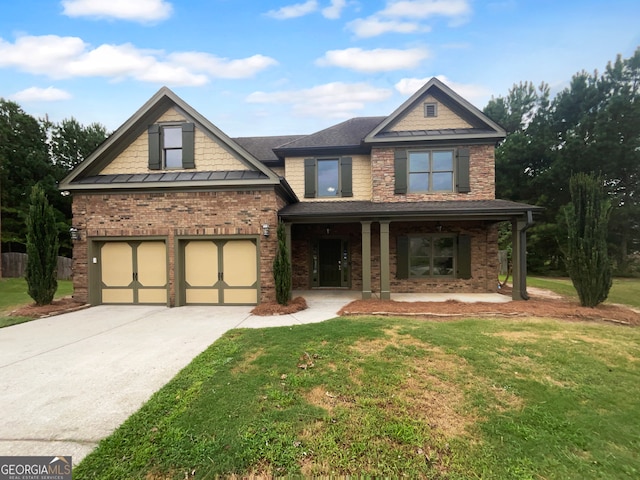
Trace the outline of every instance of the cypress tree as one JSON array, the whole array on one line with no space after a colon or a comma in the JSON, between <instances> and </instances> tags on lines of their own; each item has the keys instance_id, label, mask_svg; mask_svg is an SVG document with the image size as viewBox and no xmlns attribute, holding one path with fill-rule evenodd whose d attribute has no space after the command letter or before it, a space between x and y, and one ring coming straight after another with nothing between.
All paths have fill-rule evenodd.
<instances>
[{"instance_id":1,"label":"cypress tree","mask_svg":"<svg viewBox=\"0 0 640 480\"><path fill-rule=\"evenodd\" d=\"M612 266L608 255L606 242L611 205L603 186L603 179L592 174L578 173L571 177L570 182L571 201L565 211L565 215L567 230L567 240L565 254L565 260L567 271L578 293L582 306L594 307L606 299L612 284Z\"/></svg>"},{"instance_id":2,"label":"cypress tree","mask_svg":"<svg viewBox=\"0 0 640 480\"><path fill-rule=\"evenodd\" d=\"M288 252L286 244L286 236L284 223L280 222L277 229L277 236L278 246L275 258L273 264L273 273L276 291L276 299L279 304L283 305L287 305L289 301L292 283L292 276L291 267L288 256Z\"/></svg>"},{"instance_id":3,"label":"cypress tree","mask_svg":"<svg viewBox=\"0 0 640 480\"><path fill-rule=\"evenodd\" d=\"M57 261L59 242L54 210L48 201L42 187L38 184L33 187L31 191L29 210L26 221L27 232L26 234L27 244L26 248L27 254L26 280L28 285L28 293L37 305L45 305L51 303L57 288Z\"/></svg>"}]
</instances>

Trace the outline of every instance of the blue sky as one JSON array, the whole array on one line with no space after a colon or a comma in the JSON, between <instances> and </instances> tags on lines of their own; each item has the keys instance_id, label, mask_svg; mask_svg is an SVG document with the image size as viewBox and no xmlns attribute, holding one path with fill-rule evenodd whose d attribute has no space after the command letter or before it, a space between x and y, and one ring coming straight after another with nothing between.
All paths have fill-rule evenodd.
<instances>
[{"instance_id":1,"label":"blue sky","mask_svg":"<svg viewBox=\"0 0 640 480\"><path fill-rule=\"evenodd\" d=\"M505 96L512 85L522 81L549 82L553 93L567 86L572 76L580 70L601 70L619 53L628 58L640 44L640 3L636 0L290 0L19 0L0 3L0 97L17 101L28 114L57 121L73 116L82 123L100 122L113 131L165 84L230 136L248 136L310 133L355 116L388 115L432 76L436 76L481 109L492 96Z\"/></svg>"}]
</instances>

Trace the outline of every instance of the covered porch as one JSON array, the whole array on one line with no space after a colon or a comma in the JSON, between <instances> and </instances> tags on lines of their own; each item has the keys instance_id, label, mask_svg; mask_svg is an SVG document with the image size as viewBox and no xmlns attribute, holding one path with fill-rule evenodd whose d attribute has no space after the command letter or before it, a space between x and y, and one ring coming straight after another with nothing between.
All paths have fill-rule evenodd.
<instances>
[{"instance_id":1,"label":"covered porch","mask_svg":"<svg viewBox=\"0 0 640 480\"><path fill-rule=\"evenodd\" d=\"M498 262L497 249L497 224L507 220L512 224L513 247L513 281L512 300L526 300L526 231L533 222L533 213L538 207L501 200L479 201L425 202L407 203L378 203L357 201L301 202L285 207L278 213L286 228L288 249L293 269L293 290L322 290L330 289L358 292L361 298L400 299L408 294L422 299L427 295L496 294Z\"/></svg>"}]
</instances>

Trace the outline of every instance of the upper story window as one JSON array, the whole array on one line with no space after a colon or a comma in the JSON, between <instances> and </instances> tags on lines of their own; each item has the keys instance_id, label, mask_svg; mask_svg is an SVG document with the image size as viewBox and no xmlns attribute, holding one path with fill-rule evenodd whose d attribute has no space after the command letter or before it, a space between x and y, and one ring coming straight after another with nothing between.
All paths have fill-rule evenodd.
<instances>
[{"instance_id":1,"label":"upper story window","mask_svg":"<svg viewBox=\"0 0 640 480\"><path fill-rule=\"evenodd\" d=\"M352 186L352 157L333 158L306 158L304 161L304 172L305 198L318 198L349 197L353 197Z\"/></svg>"},{"instance_id":2,"label":"upper story window","mask_svg":"<svg viewBox=\"0 0 640 480\"><path fill-rule=\"evenodd\" d=\"M195 127L193 123L174 123L170 124L159 124L151 125L148 130L149 146L149 169L153 170L172 169L188 169L195 168L194 150L195 138Z\"/></svg>"},{"instance_id":3,"label":"upper story window","mask_svg":"<svg viewBox=\"0 0 640 480\"><path fill-rule=\"evenodd\" d=\"M394 194L445 192L469 193L471 189L470 174L470 148L444 149L416 149L396 148L394 152Z\"/></svg>"},{"instance_id":4,"label":"upper story window","mask_svg":"<svg viewBox=\"0 0 640 480\"><path fill-rule=\"evenodd\" d=\"M454 154L453 150L436 150L432 151L408 151L409 163L409 192L412 193L420 192L453 191L454 163Z\"/></svg>"},{"instance_id":5,"label":"upper story window","mask_svg":"<svg viewBox=\"0 0 640 480\"><path fill-rule=\"evenodd\" d=\"M424 117L426 118L437 117L437 103L425 103L424 106Z\"/></svg>"},{"instance_id":6,"label":"upper story window","mask_svg":"<svg viewBox=\"0 0 640 480\"><path fill-rule=\"evenodd\" d=\"M163 165L165 169L173 169L182 168L182 126L164 126L161 130Z\"/></svg>"}]
</instances>

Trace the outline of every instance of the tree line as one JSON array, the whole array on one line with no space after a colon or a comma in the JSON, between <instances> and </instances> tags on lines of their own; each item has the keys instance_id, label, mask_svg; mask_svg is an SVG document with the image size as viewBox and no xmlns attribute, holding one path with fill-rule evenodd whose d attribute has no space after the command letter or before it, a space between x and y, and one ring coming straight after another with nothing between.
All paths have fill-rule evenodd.
<instances>
[{"instance_id":1,"label":"tree line","mask_svg":"<svg viewBox=\"0 0 640 480\"><path fill-rule=\"evenodd\" d=\"M569 86L551 98L549 84L543 83L536 88L531 82L522 82L513 86L505 97L492 98L483 112L506 129L507 137L496 149L496 197L542 206L546 209L536 220L528 235L528 264L531 272L566 272L562 249L568 238L564 219L570 199L570 178L577 173L593 174L600 177L612 208L609 221L608 244L616 274L640 274L637 257L640 250L640 48L629 58L618 57L607 65L603 73L582 71L573 76Z\"/></svg>"},{"instance_id":2,"label":"tree line","mask_svg":"<svg viewBox=\"0 0 640 480\"><path fill-rule=\"evenodd\" d=\"M85 127L72 117L57 123L51 122L47 119L37 119L26 113L17 103L0 98L0 210L2 251L26 252L27 244L27 220L31 190L36 183L40 185L53 209L60 240L60 253L68 257L71 253L71 242L69 236L69 229L71 225L71 200L69 196L63 196L56 185L77 165L89 155L108 135L106 127L96 122Z\"/></svg>"}]
</instances>

